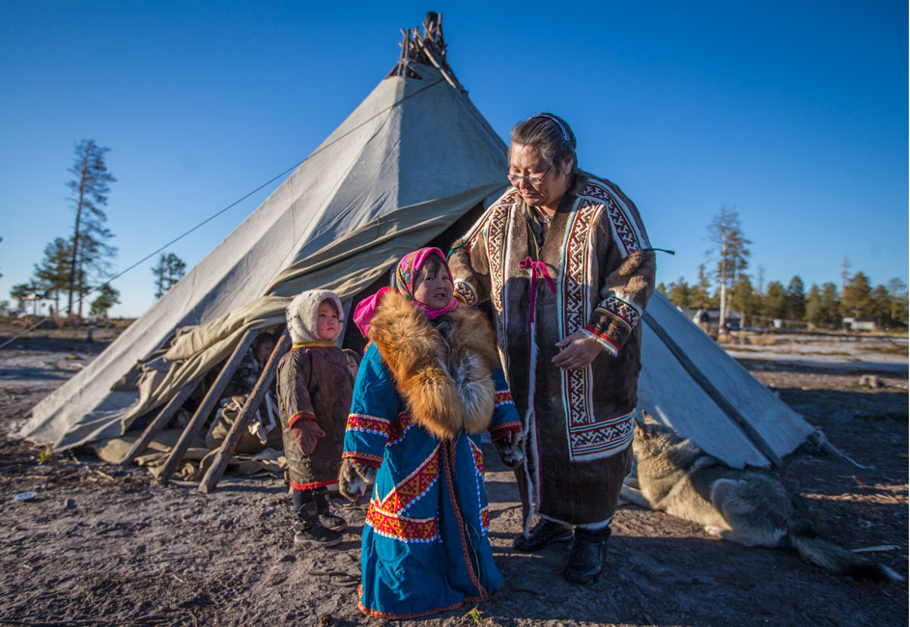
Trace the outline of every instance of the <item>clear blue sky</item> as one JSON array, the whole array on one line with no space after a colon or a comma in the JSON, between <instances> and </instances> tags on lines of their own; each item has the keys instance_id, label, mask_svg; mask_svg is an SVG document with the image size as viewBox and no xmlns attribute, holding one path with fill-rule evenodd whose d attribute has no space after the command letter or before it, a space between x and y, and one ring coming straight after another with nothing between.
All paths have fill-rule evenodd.
<instances>
[{"instance_id":1,"label":"clear blue sky","mask_svg":"<svg viewBox=\"0 0 910 627\"><path fill-rule=\"evenodd\" d=\"M659 281L693 280L705 258L707 225L722 205L736 206L752 252L749 273L786 284L796 274L806 283L839 282L843 257L879 285L896 276L908 283L908 6L901 1L751 2L456 2L336 3L291 1L262 3L5 0L0 6L0 86L0 299L7 299L11 285L27 281L51 239L68 234L74 218L66 200L75 143L89 138L108 148L107 165L115 177L106 211L119 253L113 268L119 272L307 156L385 76L399 57L400 28L419 25L427 10L442 11L450 64L481 112L505 139L513 123L543 110L562 114L577 131L580 167L615 181L639 206L654 246L676 250L676 256L659 255ZM265 199L272 185L169 248L192 267ZM138 316L153 302L152 258L113 283L124 299L111 315Z\"/></svg>"}]
</instances>

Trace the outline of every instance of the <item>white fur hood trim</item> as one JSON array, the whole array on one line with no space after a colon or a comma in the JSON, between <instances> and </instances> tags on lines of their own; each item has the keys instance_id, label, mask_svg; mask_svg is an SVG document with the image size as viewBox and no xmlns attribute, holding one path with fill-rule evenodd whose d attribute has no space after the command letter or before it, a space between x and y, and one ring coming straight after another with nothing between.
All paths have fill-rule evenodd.
<instances>
[{"instance_id":1,"label":"white fur hood trim","mask_svg":"<svg viewBox=\"0 0 910 627\"><path fill-rule=\"evenodd\" d=\"M343 314L344 310L340 300L336 294L328 290L309 290L300 293L291 301L286 310L286 316L288 328L293 343L311 342L319 340L316 331L317 313L319 304L325 300L332 299L338 309L342 330L344 326Z\"/></svg>"}]
</instances>

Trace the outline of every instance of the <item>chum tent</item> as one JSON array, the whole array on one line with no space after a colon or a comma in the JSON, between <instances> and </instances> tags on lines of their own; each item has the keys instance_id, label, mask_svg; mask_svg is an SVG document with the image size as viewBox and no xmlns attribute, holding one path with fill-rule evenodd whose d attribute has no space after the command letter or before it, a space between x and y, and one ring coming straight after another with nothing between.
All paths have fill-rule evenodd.
<instances>
[{"instance_id":1,"label":"chum tent","mask_svg":"<svg viewBox=\"0 0 910 627\"><path fill-rule=\"evenodd\" d=\"M336 130L279 187L221 243L87 366L34 407L18 436L63 449L122 435L136 418L154 413L228 357L253 330L281 325L289 299L303 290L321 288L336 291L347 309L364 291L375 288L404 253L429 244L447 246L505 189L506 146L469 99L446 61L440 22L430 13L423 32L406 31L398 64ZM655 293L645 315L639 408L675 428L730 465L766 466L793 451L815 431L660 295ZM143 373L137 390L117 391L120 382L141 363Z\"/></svg>"}]
</instances>

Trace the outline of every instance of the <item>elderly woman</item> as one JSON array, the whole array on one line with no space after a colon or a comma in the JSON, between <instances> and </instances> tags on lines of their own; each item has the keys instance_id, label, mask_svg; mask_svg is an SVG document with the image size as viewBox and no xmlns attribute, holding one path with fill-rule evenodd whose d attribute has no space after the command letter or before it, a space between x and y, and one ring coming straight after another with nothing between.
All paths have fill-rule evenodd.
<instances>
[{"instance_id":1,"label":"elderly woman","mask_svg":"<svg viewBox=\"0 0 910 627\"><path fill-rule=\"evenodd\" d=\"M519 551L534 552L553 542L574 540L564 575L569 582L584 583L596 580L603 568L609 529L624 478L631 471L633 424L640 367L641 317L654 288L655 258L635 205L612 183L578 170L575 137L565 120L544 112L514 126L509 151L509 188L456 245L450 258L457 296L471 305L490 299L496 322L497 344L522 421L522 430L502 451L504 460L513 461L523 503L524 533L514 543ZM529 529L534 513L540 521Z\"/></svg>"}]
</instances>

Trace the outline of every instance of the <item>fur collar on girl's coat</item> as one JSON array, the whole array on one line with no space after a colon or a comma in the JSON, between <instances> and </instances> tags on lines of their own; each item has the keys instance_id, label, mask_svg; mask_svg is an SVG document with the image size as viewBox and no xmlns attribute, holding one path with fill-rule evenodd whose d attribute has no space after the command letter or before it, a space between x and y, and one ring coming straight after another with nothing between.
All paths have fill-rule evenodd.
<instances>
[{"instance_id":1,"label":"fur collar on girl's coat","mask_svg":"<svg viewBox=\"0 0 910 627\"><path fill-rule=\"evenodd\" d=\"M293 342L298 343L320 341L316 331L316 327L319 304L325 300L332 300L335 304L339 313L339 320L342 330L345 326L342 317L344 309L337 295L329 290L309 290L300 293L291 301L286 310L286 316L289 333Z\"/></svg>"},{"instance_id":2,"label":"fur collar on girl's coat","mask_svg":"<svg viewBox=\"0 0 910 627\"><path fill-rule=\"evenodd\" d=\"M372 319L368 336L374 343L394 378L415 422L439 439L454 439L462 429L470 433L480 433L489 427L495 404L495 390L491 373L499 364L495 339L489 324L481 312L460 306L441 317L435 327L412 302L398 292L390 291L383 296Z\"/></svg>"}]
</instances>

